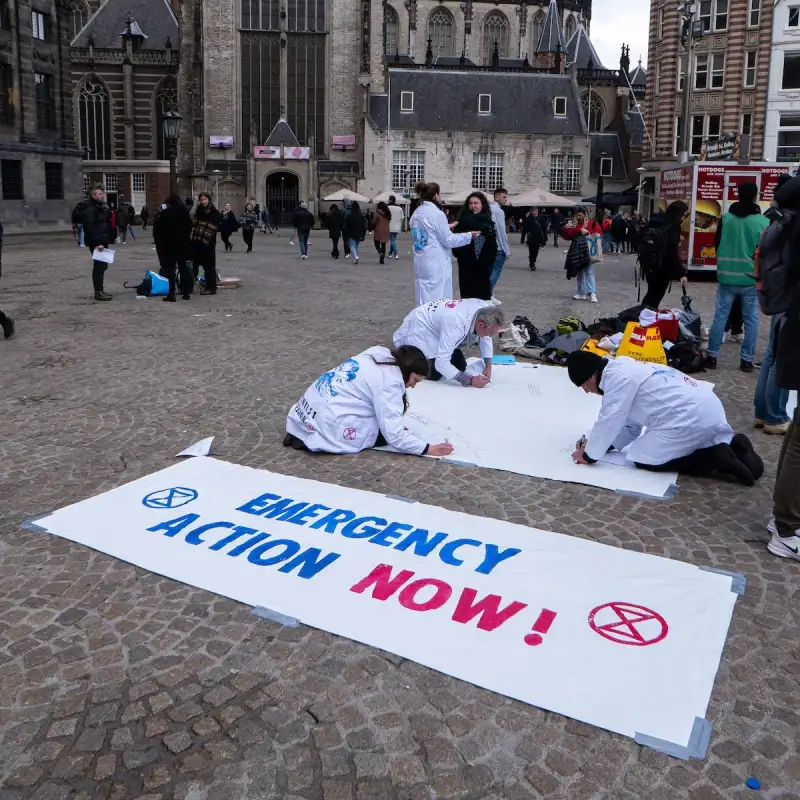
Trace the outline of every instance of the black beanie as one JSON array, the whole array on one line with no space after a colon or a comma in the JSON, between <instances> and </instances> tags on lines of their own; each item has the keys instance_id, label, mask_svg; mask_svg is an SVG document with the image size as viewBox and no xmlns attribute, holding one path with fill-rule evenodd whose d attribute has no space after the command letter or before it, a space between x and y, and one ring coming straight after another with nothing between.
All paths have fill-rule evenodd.
<instances>
[{"instance_id":1,"label":"black beanie","mask_svg":"<svg viewBox=\"0 0 800 800\"><path fill-rule=\"evenodd\" d=\"M604 368L606 361L603 357L591 352L582 350L578 350L569 354L567 358L567 368L569 377L573 384L580 387L595 374Z\"/></svg>"}]
</instances>

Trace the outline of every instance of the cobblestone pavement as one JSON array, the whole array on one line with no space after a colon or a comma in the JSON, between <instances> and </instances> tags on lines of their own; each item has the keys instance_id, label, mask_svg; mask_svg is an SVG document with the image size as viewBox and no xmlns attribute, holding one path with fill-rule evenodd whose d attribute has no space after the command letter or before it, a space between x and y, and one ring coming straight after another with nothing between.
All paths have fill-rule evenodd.
<instances>
[{"instance_id":1,"label":"cobblestone pavement","mask_svg":"<svg viewBox=\"0 0 800 800\"><path fill-rule=\"evenodd\" d=\"M676 500L646 501L596 489L380 453L316 460L280 446L286 409L323 370L374 343L386 341L412 301L409 243L404 239L401 259L380 267L367 245L359 265L327 259L327 239L316 233L308 262L282 238L258 235L254 254L219 254L222 272L243 277L245 287L171 305L120 289L156 263L150 241L141 232L108 273L113 303L92 303L88 254L64 240L7 242L0 307L17 319L18 335L0 347L0 800L112 799L173 800L377 800L581 798L731 800L750 798L746 777L758 777L763 798L800 798L800 634L798 565L772 558L763 547L779 441L754 433L768 472L753 490L683 477ZM307 627L282 628L237 603L173 582L61 539L20 530L20 522L168 466L180 448L211 434L220 457L245 465L414 498L449 508L559 531L617 546L745 573L748 591L738 602L708 713L715 729L707 760L681 762L639 747L622 737L504 698L385 653ZM573 287L563 279L563 250L547 247L536 275L528 271L524 251L517 245L497 290L508 311L525 313L542 329L567 312L605 316L635 303L631 258L622 256L599 269L599 305L572 302ZM734 426L748 428L756 376L739 373L736 346L725 345L715 380ZM710 316L714 285L693 285L697 309Z\"/></svg>"}]
</instances>

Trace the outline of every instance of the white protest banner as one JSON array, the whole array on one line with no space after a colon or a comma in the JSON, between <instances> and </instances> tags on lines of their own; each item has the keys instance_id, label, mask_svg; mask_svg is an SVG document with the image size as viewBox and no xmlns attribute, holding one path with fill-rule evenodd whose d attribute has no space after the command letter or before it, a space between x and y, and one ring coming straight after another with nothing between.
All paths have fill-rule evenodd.
<instances>
[{"instance_id":1,"label":"white protest banner","mask_svg":"<svg viewBox=\"0 0 800 800\"><path fill-rule=\"evenodd\" d=\"M688 564L558 534L361 491L198 457L57 511L35 522L39 529L78 542L154 572L256 607L264 607L309 625L386 650L504 695L663 747L681 756L703 754L691 744L705 715L736 598L732 576L705 571Z\"/></svg>"}]
</instances>

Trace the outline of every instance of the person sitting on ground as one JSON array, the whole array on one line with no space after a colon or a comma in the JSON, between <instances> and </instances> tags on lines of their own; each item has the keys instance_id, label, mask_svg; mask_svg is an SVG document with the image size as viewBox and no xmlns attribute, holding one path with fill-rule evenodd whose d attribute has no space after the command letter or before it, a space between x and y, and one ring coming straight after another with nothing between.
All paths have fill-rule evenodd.
<instances>
[{"instance_id":1,"label":"person sitting on ground","mask_svg":"<svg viewBox=\"0 0 800 800\"><path fill-rule=\"evenodd\" d=\"M709 387L700 385L691 378L669 367L645 363L626 357L619 357L610 361L586 350L569 353L567 364L570 381L585 392L601 395L603 399L598 419L588 437L577 444L573 459L577 464L596 464L611 448L621 451L628 445L627 457L637 468L653 471L672 471L699 477L710 477L751 486L763 475L763 463L745 434L733 434L720 401Z\"/></svg>"},{"instance_id":2,"label":"person sitting on ground","mask_svg":"<svg viewBox=\"0 0 800 800\"><path fill-rule=\"evenodd\" d=\"M493 343L492 338L504 325L503 313L496 302L478 299L450 300L441 299L418 306L409 313L394 335L394 346L414 345L424 353L430 364L430 380L437 381L443 377L476 388L483 388L490 382L492 371ZM479 375L469 368L461 347L469 343L473 335L478 336L480 352L483 362L483 371Z\"/></svg>"},{"instance_id":3,"label":"person sitting on ground","mask_svg":"<svg viewBox=\"0 0 800 800\"><path fill-rule=\"evenodd\" d=\"M287 416L284 446L300 450L333 453L354 453L369 448L388 445L399 452L415 455L448 456L454 448L448 443L428 444L405 430L403 417L408 407L406 389L412 388L429 374L428 362L418 347L401 346L393 350L380 346L375 346L346 361L317 379L293 407Z\"/></svg>"}]
</instances>

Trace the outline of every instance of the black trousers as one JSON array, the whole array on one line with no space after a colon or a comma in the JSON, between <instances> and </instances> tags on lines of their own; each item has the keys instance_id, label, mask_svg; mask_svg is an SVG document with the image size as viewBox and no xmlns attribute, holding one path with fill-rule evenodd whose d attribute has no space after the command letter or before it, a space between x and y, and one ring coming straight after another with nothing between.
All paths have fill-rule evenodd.
<instances>
[{"instance_id":1,"label":"black trousers","mask_svg":"<svg viewBox=\"0 0 800 800\"><path fill-rule=\"evenodd\" d=\"M741 304L741 300L737 297L736 297L732 306L728 319L726 323L725 332L729 332L735 335L741 335L744 330L744 323Z\"/></svg>"},{"instance_id":2,"label":"black trousers","mask_svg":"<svg viewBox=\"0 0 800 800\"><path fill-rule=\"evenodd\" d=\"M648 278L647 283L648 289L642 301L642 305L653 310L658 310L668 289L670 282L669 278L665 276L656 275Z\"/></svg>"},{"instance_id":3,"label":"black trousers","mask_svg":"<svg viewBox=\"0 0 800 800\"><path fill-rule=\"evenodd\" d=\"M196 281L199 276L199 268L203 268L205 279L205 291L216 293L217 287L216 255L214 246L208 246L194 242L192 249L192 257L193 273Z\"/></svg>"},{"instance_id":4,"label":"black trousers","mask_svg":"<svg viewBox=\"0 0 800 800\"><path fill-rule=\"evenodd\" d=\"M553 232L554 240L554 246L558 246L558 232L556 231Z\"/></svg>"},{"instance_id":5,"label":"black trousers","mask_svg":"<svg viewBox=\"0 0 800 800\"><path fill-rule=\"evenodd\" d=\"M220 237L224 245L225 251L232 249L232 244L231 246L230 239L231 233L227 232L220 232Z\"/></svg>"},{"instance_id":6,"label":"black trousers","mask_svg":"<svg viewBox=\"0 0 800 800\"><path fill-rule=\"evenodd\" d=\"M92 277L94 290L101 293L104 289L104 276L108 266L109 265L105 262L93 260L92 265L93 263ZM95 248L93 248L93 253Z\"/></svg>"},{"instance_id":7,"label":"black trousers","mask_svg":"<svg viewBox=\"0 0 800 800\"><path fill-rule=\"evenodd\" d=\"M374 246L380 257L382 263L384 263L386 252L386 242L374 241Z\"/></svg>"},{"instance_id":8,"label":"black trousers","mask_svg":"<svg viewBox=\"0 0 800 800\"><path fill-rule=\"evenodd\" d=\"M540 248L538 244L534 245L530 244L528 245L529 259L529 265L531 268L535 268Z\"/></svg>"},{"instance_id":9,"label":"black trousers","mask_svg":"<svg viewBox=\"0 0 800 800\"><path fill-rule=\"evenodd\" d=\"M252 250L253 241L254 237L254 229L242 228L242 238L244 243L247 247L249 252Z\"/></svg>"},{"instance_id":10,"label":"black trousers","mask_svg":"<svg viewBox=\"0 0 800 800\"><path fill-rule=\"evenodd\" d=\"M730 449L729 445L721 444L699 449L686 456L674 459L659 465L652 465L635 462L637 468L655 472L661 472L672 471L687 475L699 477L708 477L718 466L720 449Z\"/></svg>"},{"instance_id":11,"label":"black trousers","mask_svg":"<svg viewBox=\"0 0 800 800\"><path fill-rule=\"evenodd\" d=\"M341 237L338 235L333 235L329 238L331 238L332 246L332 250L331 254L333 258L338 259L340 254L339 251L339 241Z\"/></svg>"},{"instance_id":12,"label":"black trousers","mask_svg":"<svg viewBox=\"0 0 800 800\"><path fill-rule=\"evenodd\" d=\"M347 236L343 234L342 240L344 252L346 256L349 256L351 251L350 252L349 240Z\"/></svg>"},{"instance_id":13,"label":"black trousers","mask_svg":"<svg viewBox=\"0 0 800 800\"><path fill-rule=\"evenodd\" d=\"M159 274L169 280L169 294L173 297L176 293L177 284L176 277L179 279L181 295L187 296L192 293L194 283L192 271L187 264L185 258L179 258L172 254L160 254L159 259L160 265Z\"/></svg>"},{"instance_id":14,"label":"black trousers","mask_svg":"<svg viewBox=\"0 0 800 800\"><path fill-rule=\"evenodd\" d=\"M467 366L466 358L460 348L454 351L450 359L450 363L457 369L462 372L466 370ZM430 369L428 379L432 381L439 381L443 376L435 367L435 359L428 359Z\"/></svg>"}]
</instances>

